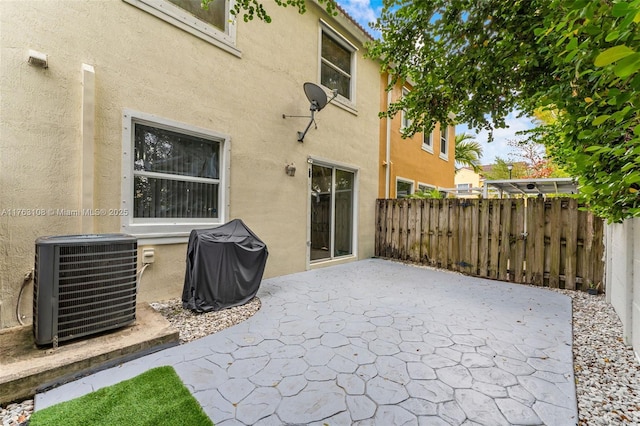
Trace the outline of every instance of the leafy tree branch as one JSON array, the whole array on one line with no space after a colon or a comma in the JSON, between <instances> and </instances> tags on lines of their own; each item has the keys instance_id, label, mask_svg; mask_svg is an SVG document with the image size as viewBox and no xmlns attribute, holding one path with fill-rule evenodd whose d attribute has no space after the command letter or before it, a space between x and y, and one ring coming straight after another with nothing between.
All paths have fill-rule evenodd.
<instances>
[{"instance_id":1,"label":"leafy tree branch","mask_svg":"<svg viewBox=\"0 0 640 426\"><path fill-rule=\"evenodd\" d=\"M405 0L385 0L381 17L374 27L382 33L382 38L371 43L369 56L381 59L383 70L391 73L396 80L410 80L414 89L383 114L392 115L404 109L412 123L406 134L431 128L438 121L453 124L449 112L456 113L456 121L466 123L470 128L491 130L504 126L507 115L515 109L532 116L536 110L554 114L555 121L550 124L542 123L530 136L545 145L553 160L571 175L579 178L582 197L597 214L613 222L640 215L640 72L640 36L637 29L640 19L640 0L622 0L618 1L590 0L424 0L417 2Z\"/></svg>"},{"instance_id":2,"label":"leafy tree branch","mask_svg":"<svg viewBox=\"0 0 640 426\"><path fill-rule=\"evenodd\" d=\"M272 20L261 1L255 0L236 0L233 4L231 14L237 17L242 16L243 20L247 22L257 18L269 24ZM274 0L274 2L277 6L284 7L290 6L297 9L300 14L304 14L306 11L306 0ZM334 15L336 12L336 4L335 0L317 0L320 5L324 4L326 9L329 14ZM209 4L216 0L201 0L202 7L207 9Z\"/></svg>"}]
</instances>

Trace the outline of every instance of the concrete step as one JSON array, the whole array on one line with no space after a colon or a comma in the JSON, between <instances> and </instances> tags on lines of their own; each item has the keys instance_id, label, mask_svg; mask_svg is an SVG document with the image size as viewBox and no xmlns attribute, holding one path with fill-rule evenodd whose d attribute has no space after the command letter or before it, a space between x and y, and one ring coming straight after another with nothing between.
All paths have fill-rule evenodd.
<instances>
[{"instance_id":1,"label":"concrete step","mask_svg":"<svg viewBox=\"0 0 640 426\"><path fill-rule=\"evenodd\" d=\"M57 349L36 346L31 325L16 327L0 330L0 404L32 397L35 393L52 388L83 376L156 351L179 344L179 332L171 327L168 321L148 305L142 303L137 305L135 323L129 326L74 341L62 342Z\"/></svg>"}]
</instances>

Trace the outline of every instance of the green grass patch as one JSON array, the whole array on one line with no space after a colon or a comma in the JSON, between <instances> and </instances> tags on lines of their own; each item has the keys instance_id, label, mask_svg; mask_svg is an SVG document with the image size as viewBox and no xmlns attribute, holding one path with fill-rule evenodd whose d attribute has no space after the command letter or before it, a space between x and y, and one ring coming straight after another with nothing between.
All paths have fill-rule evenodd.
<instances>
[{"instance_id":1,"label":"green grass patch","mask_svg":"<svg viewBox=\"0 0 640 426\"><path fill-rule=\"evenodd\" d=\"M56 426L61 425L70 426L77 425L150 426L169 425L212 426L213 422L206 415L197 401L191 394L172 367L166 366L150 370L138 376L109 387L104 388L73 400L61 403L33 413L30 419L30 426Z\"/></svg>"}]
</instances>

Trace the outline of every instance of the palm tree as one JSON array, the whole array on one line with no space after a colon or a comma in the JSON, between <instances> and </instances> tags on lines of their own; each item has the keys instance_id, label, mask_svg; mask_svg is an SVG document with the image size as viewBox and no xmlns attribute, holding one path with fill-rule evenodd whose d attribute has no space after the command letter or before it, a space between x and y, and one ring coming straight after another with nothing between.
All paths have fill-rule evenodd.
<instances>
[{"instance_id":1,"label":"palm tree","mask_svg":"<svg viewBox=\"0 0 640 426\"><path fill-rule=\"evenodd\" d=\"M475 173L479 173L481 171L480 164L480 158L482 155L483 149L479 142L475 141L472 135L466 134L457 134L455 137L455 161L457 165L471 167ZM457 167L456 171L460 169Z\"/></svg>"}]
</instances>

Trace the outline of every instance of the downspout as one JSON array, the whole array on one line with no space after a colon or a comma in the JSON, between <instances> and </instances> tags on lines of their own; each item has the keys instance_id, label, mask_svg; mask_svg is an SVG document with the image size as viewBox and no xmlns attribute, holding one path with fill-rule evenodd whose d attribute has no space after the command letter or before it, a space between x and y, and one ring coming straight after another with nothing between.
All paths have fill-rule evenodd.
<instances>
[{"instance_id":1,"label":"downspout","mask_svg":"<svg viewBox=\"0 0 640 426\"><path fill-rule=\"evenodd\" d=\"M387 116L386 121L386 150L385 161L386 165L385 170L385 198L388 199L390 198L390 175L391 161L390 159L391 155L390 151L391 147L391 118ZM387 112L392 100L392 92L390 89L387 93ZM392 75L388 74L387 88L391 82L391 76Z\"/></svg>"}]
</instances>

